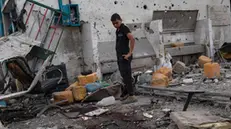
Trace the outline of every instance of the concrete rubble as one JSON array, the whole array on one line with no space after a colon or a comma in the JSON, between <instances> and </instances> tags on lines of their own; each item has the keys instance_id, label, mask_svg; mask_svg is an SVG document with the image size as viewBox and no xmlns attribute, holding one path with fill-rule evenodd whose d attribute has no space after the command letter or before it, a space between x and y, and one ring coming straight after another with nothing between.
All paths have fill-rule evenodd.
<instances>
[{"instance_id":1,"label":"concrete rubble","mask_svg":"<svg viewBox=\"0 0 231 129\"><path fill-rule=\"evenodd\" d=\"M178 74L184 73L186 69L186 67L184 63L180 61L177 61L173 67L173 72L177 73Z\"/></svg>"},{"instance_id":2,"label":"concrete rubble","mask_svg":"<svg viewBox=\"0 0 231 129\"><path fill-rule=\"evenodd\" d=\"M190 111L186 112L175 112L171 113L171 114L170 118L176 123L179 129L196 129L209 128L218 129L222 128L227 129L231 128L231 123L229 119L224 119L224 118L212 115L210 113L201 111ZM207 127L205 126L206 124L207 126Z\"/></svg>"},{"instance_id":3,"label":"concrete rubble","mask_svg":"<svg viewBox=\"0 0 231 129\"><path fill-rule=\"evenodd\" d=\"M21 1L11 4L12 1L6 1L5 6L2 10L2 15L5 37L0 38L0 129L203 129L207 128L218 129L231 129L231 88L230 45L223 42L230 40L230 1L226 0L221 2L213 1L212 6L210 1L206 0L198 7L198 0L191 2L184 1L182 6L178 0L163 0L163 2L154 1L141 1L143 5L135 5L136 11L132 10L133 3L141 3L137 0L128 4L132 5L127 8L127 1L116 1L104 3L106 1L86 1L82 0L64 3L59 1L59 9L53 8L52 1L40 3L32 0L27 0L23 7ZM110 13L114 12L111 3L121 9L124 15L124 21L133 33L137 43L133 54L132 71L132 81L134 85L137 102L129 104L122 104L120 96L125 85L116 64L117 60L115 54L110 45L114 45L114 35L112 35L112 26L110 22L102 19L108 19ZM16 20L10 17L11 13L3 13L10 10L9 5L13 5L15 13L18 5L21 9L21 14L15 19L23 23L15 25L11 22ZM65 10L68 6L72 20L79 24L74 26L64 18L69 16ZM96 5L107 5L109 10L102 9L94 10ZM36 19L28 17L38 12ZM95 17L91 14L99 12L100 17ZM34 6L39 7L38 10L32 10ZM169 7L163 4L171 2ZM141 10L149 9L144 14ZM54 11L54 18L49 11ZM44 12L40 7L47 8ZM126 5L125 11L121 6ZM188 5L196 3L193 7ZM55 29L50 33L50 28ZM33 29L38 29L37 34ZM79 13L83 18L79 19ZM27 17L23 18L25 12ZM84 7L91 7L89 10ZM135 16L132 20L130 16ZM8 26L8 22L13 25ZM146 2L151 5L145 5Z\"/></svg>"}]
</instances>

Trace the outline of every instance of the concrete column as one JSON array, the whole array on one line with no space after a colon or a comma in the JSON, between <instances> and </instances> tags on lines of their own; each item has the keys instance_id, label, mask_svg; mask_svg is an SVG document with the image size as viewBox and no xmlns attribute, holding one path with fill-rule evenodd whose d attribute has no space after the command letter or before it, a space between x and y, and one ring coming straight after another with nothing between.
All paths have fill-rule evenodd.
<instances>
[{"instance_id":1,"label":"concrete column","mask_svg":"<svg viewBox=\"0 0 231 129\"><path fill-rule=\"evenodd\" d=\"M161 66L164 62L165 58L164 43L163 42L161 33L163 32L163 27L162 20L154 20L156 21L151 21L149 25L147 26L146 24L145 33L145 34L149 42L152 45L154 52L155 50L156 56L159 61L157 62L156 63L157 66Z\"/></svg>"}]
</instances>

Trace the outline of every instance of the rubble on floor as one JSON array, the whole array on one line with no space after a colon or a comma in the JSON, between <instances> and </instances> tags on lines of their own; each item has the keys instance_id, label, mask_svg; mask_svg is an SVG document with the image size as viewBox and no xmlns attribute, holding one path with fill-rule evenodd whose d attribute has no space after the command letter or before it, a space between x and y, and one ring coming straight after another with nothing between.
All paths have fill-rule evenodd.
<instances>
[{"instance_id":1,"label":"rubble on floor","mask_svg":"<svg viewBox=\"0 0 231 129\"><path fill-rule=\"evenodd\" d=\"M96 110L101 109L90 103L78 104L78 103L70 105L62 106L62 109L55 109L47 111L44 115L28 120L21 121L12 123L7 126L9 129L36 128L52 128L56 127L59 129L65 129L69 128L78 129L85 129L83 128L92 129L114 129L118 128L123 129L132 128L147 129L151 128L160 129L177 129L177 126L173 125L170 116L171 112L180 112L184 103L173 98L168 97L150 96L141 96L137 96L138 102L131 104L122 105L118 100L115 105L110 106L106 108L106 113L104 109L104 112L98 116L84 116L88 113ZM206 102L199 103L194 101L189 108L189 111L205 111L210 113L213 115L229 119L231 115L230 112L226 112L222 106L216 106L212 103Z\"/></svg>"},{"instance_id":2,"label":"rubble on floor","mask_svg":"<svg viewBox=\"0 0 231 129\"><path fill-rule=\"evenodd\" d=\"M57 89L57 85L60 81L59 77L54 84L56 90L49 90L50 86L46 86L47 90L42 90L43 92L32 94L25 94L9 100L0 101L0 121L10 129L23 128L38 128L36 129L48 128L52 129L59 128L64 129L71 128L84 129L82 128L93 129L112 128L131 129L136 128L145 129L149 128L164 129L185 129L182 125L183 121L177 113L181 113L183 108L183 114L193 111L199 111L204 110L211 111L214 118L222 117L226 120L230 120L231 114L226 111L230 111L229 103L231 95L230 79L229 70L218 63L212 62L209 57L201 56L198 60L199 64L192 64L188 67L182 62L178 61L175 65L169 65L170 61L170 57L164 66L158 69L139 71L133 74L133 82L137 82L136 92L139 101L131 104L124 104L118 100L122 92L121 91L124 85L119 75L118 71L110 76L108 80L100 80L95 72L86 72L76 77L77 81L62 89ZM192 127L206 127L211 126L206 123L194 125ZM203 117L203 120L209 120L209 118ZM150 96L142 95L146 93ZM222 98L214 98L216 97L224 97ZM44 91L50 91L45 93ZM214 124L217 126L220 124Z\"/></svg>"},{"instance_id":3,"label":"rubble on floor","mask_svg":"<svg viewBox=\"0 0 231 129\"><path fill-rule=\"evenodd\" d=\"M204 128L211 129L227 129L231 128L231 120L229 119L224 119L224 118L213 115L208 112L200 111L188 111L186 112L175 112L171 113L171 114L170 118L176 123L179 129L200 129Z\"/></svg>"}]
</instances>

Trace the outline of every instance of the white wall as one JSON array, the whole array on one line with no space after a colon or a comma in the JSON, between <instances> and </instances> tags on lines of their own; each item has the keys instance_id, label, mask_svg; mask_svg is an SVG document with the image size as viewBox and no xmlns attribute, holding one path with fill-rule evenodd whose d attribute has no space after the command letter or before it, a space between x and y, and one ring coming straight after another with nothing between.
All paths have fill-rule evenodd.
<instances>
[{"instance_id":1,"label":"white wall","mask_svg":"<svg viewBox=\"0 0 231 129\"><path fill-rule=\"evenodd\" d=\"M81 28L83 29L87 29L82 31L78 28L73 28L71 32L66 34L70 34L77 40L67 40L67 38L62 38L62 44L59 48L59 53L56 58L56 63L60 62L65 59L64 63L68 63L68 67L74 67L75 63L80 64L75 61L66 61L69 60L78 60L79 53L78 55L76 51L82 51L79 49L75 51L71 48L71 51L63 52L67 47L71 47L64 44L67 42L72 42L72 44L79 45L81 46L83 51L83 55L87 64L92 64L93 69L97 69L98 72L100 72L99 65L99 52L98 43L103 42L114 43L115 39L115 30L110 22L110 18L113 13L119 13L122 17L124 23L138 23L149 22L152 20L153 10L199 10L198 20L205 19L207 18L207 5L221 5L230 6L229 0L72 0L72 4L79 4L80 10L81 20L88 23ZM37 19L33 18L28 22L28 31L32 28L32 32L31 37L35 36L38 26ZM54 8L58 8L58 0L36 0ZM42 39L44 33L43 29L44 30L48 24L51 14L48 12L42 32L39 36L38 41ZM142 29L138 29L132 32L138 38L145 37ZM16 0L19 10L21 9L25 0ZM37 8L43 15L45 10L40 8ZM71 72L72 76L80 72ZM36 24L32 27L33 21L36 20ZM29 11L30 5L25 8ZM75 34L75 32L79 32L82 34ZM68 70L75 70L72 68L68 68ZM168 37L175 40L176 38L172 37ZM91 53L89 49L93 49ZM145 5L148 8L144 9ZM56 40L58 35L56 34ZM228 39L225 36L224 39ZM89 69L92 66L88 66ZM66 0L64 3L68 2ZM75 67L80 67L79 65ZM46 43L50 41L46 41Z\"/></svg>"},{"instance_id":2,"label":"white wall","mask_svg":"<svg viewBox=\"0 0 231 129\"><path fill-rule=\"evenodd\" d=\"M114 13L119 13L122 17L125 23L139 23L151 21L153 12L155 10L169 10L171 7L171 10L199 10L198 19L198 20L207 18L207 5L225 5L229 6L229 0L72 0L72 3L80 4L80 8L81 20L86 21L93 23L95 23L95 29L100 32L97 33L98 39L99 42L110 41L115 39L114 31L115 31L111 24L110 20L110 16ZM142 8L146 5L147 9ZM115 4L115 1L117 1L117 4Z\"/></svg>"}]
</instances>

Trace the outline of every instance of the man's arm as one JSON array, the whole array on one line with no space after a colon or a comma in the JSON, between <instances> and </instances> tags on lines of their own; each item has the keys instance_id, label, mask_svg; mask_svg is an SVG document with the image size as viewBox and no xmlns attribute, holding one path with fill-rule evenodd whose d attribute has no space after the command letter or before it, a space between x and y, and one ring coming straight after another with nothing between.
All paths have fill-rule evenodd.
<instances>
[{"instance_id":1,"label":"man's arm","mask_svg":"<svg viewBox=\"0 0 231 129\"><path fill-rule=\"evenodd\" d=\"M130 41L130 49L129 54L132 54L134 49L135 44L135 40L132 34L130 33L128 33L127 36Z\"/></svg>"},{"instance_id":2,"label":"man's arm","mask_svg":"<svg viewBox=\"0 0 231 129\"><path fill-rule=\"evenodd\" d=\"M131 33L127 33L127 36L130 41L130 50L128 54L126 55L124 55L124 59L128 60L128 58L132 56L135 44L135 40L132 34Z\"/></svg>"}]
</instances>

